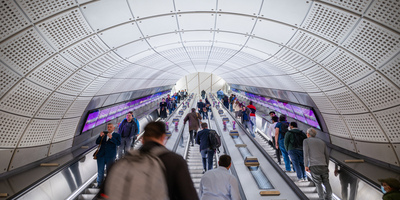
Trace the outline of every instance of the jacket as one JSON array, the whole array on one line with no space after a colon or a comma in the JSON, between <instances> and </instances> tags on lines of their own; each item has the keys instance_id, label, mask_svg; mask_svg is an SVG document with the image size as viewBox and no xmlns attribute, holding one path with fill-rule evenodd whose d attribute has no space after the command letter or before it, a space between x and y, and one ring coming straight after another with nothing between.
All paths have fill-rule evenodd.
<instances>
[{"instance_id":1,"label":"jacket","mask_svg":"<svg viewBox=\"0 0 400 200\"><path fill-rule=\"evenodd\" d=\"M203 108L204 106L205 108L205 104L202 102L198 102L197 105L197 109L198 107L201 111Z\"/></svg>"},{"instance_id":2,"label":"jacket","mask_svg":"<svg viewBox=\"0 0 400 200\"><path fill-rule=\"evenodd\" d=\"M295 134L301 134L303 133L300 129L294 128L296 129L289 130L285 135L284 141L284 145L286 150L289 151L294 149L293 145L295 141L294 133ZM302 148L298 150L303 150L303 148Z\"/></svg>"},{"instance_id":3,"label":"jacket","mask_svg":"<svg viewBox=\"0 0 400 200\"><path fill-rule=\"evenodd\" d=\"M240 111L240 107L241 108L238 103L237 105L236 102L233 104L233 109L236 111Z\"/></svg>"},{"instance_id":4,"label":"jacket","mask_svg":"<svg viewBox=\"0 0 400 200\"><path fill-rule=\"evenodd\" d=\"M241 110L239 111L238 116L241 117L241 123L244 124L244 116L243 118L244 112L247 114L248 118L247 122L250 118L250 112L251 112L249 108L248 109L247 106L245 111Z\"/></svg>"},{"instance_id":5,"label":"jacket","mask_svg":"<svg viewBox=\"0 0 400 200\"><path fill-rule=\"evenodd\" d=\"M188 120L189 122L189 131L194 130L198 130L200 126L200 120L202 119L199 113L195 112L190 112L192 113L188 113L184 119L184 123L185 125Z\"/></svg>"},{"instance_id":6,"label":"jacket","mask_svg":"<svg viewBox=\"0 0 400 200\"><path fill-rule=\"evenodd\" d=\"M208 149L210 145L209 146L209 141L208 137L209 133L209 129L203 129L203 130L198 132L196 138L196 144L199 144L200 146L200 151L206 149Z\"/></svg>"},{"instance_id":7,"label":"jacket","mask_svg":"<svg viewBox=\"0 0 400 200\"><path fill-rule=\"evenodd\" d=\"M128 137L131 138L137 135L138 133L138 124L136 124L135 119L134 117L130 123L132 123L131 129L130 133ZM126 117L121 123L118 129L118 131L122 138L123 128L126 123L128 123Z\"/></svg>"},{"instance_id":8,"label":"jacket","mask_svg":"<svg viewBox=\"0 0 400 200\"><path fill-rule=\"evenodd\" d=\"M171 151L168 152L159 156L160 159L163 163L165 167L165 174L168 190L170 200L174 200L189 199L197 200L198 198L197 192L192 181L188 168L187 163L182 157L182 156L175 153ZM163 146L155 142L150 141L145 143L139 150L143 152L148 152L153 148L157 146Z\"/></svg>"},{"instance_id":9,"label":"jacket","mask_svg":"<svg viewBox=\"0 0 400 200\"><path fill-rule=\"evenodd\" d=\"M100 148L97 154L97 157L104 157L107 159L115 159L117 152L117 145L118 147L121 143L121 138L120 134L113 132L112 134L112 138L107 141L107 135L103 135L103 140L101 136L99 136L96 140L96 144L101 144Z\"/></svg>"},{"instance_id":10,"label":"jacket","mask_svg":"<svg viewBox=\"0 0 400 200\"><path fill-rule=\"evenodd\" d=\"M400 199L400 191L392 191L385 193L383 196L383 200L396 200Z\"/></svg>"}]
</instances>

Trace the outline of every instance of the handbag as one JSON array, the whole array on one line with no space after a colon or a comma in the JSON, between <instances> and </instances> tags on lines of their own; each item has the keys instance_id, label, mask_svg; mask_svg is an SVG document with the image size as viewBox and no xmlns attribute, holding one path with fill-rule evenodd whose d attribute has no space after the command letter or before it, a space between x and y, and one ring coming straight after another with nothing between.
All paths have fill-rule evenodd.
<instances>
[{"instance_id":1,"label":"handbag","mask_svg":"<svg viewBox=\"0 0 400 200\"><path fill-rule=\"evenodd\" d=\"M101 145L102 139L105 137L103 136L102 135L101 141L98 147L94 153L93 155L93 159L97 160L95 159L97 159L97 154Z\"/></svg>"}]
</instances>

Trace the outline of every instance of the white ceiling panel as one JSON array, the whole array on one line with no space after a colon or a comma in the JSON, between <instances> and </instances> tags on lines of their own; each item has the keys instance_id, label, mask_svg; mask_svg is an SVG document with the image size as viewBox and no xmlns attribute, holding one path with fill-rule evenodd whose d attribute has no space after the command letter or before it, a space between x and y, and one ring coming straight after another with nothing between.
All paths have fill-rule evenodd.
<instances>
[{"instance_id":1,"label":"white ceiling panel","mask_svg":"<svg viewBox=\"0 0 400 200\"><path fill-rule=\"evenodd\" d=\"M260 59L264 60L269 58L273 55L272 54L262 51L250 48L251 47L245 47L240 51L247 54L250 54L259 58ZM271 48L270 50L272 50Z\"/></svg>"},{"instance_id":2,"label":"white ceiling panel","mask_svg":"<svg viewBox=\"0 0 400 200\"><path fill-rule=\"evenodd\" d=\"M177 12L204 11L215 11L217 5L217 1L215 0L203 0L199 1L195 0L174 0L175 6L177 10Z\"/></svg>"},{"instance_id":3,"label":"white ceiling panel","mask_svg":"<svg viewBox=\"0 0 400 200\"><path fill-rule=\"evenodd\" d=\"M237 51L238 51L244 46L241 43L246 41L243 40L246 40L244 36L243 38L239 35L229 34L221 33L217 33L216 36L217 39L217 35L218 36L222 36L218 38L221 38L223 35L227 36L228 34L233 40L233 38L237 38L238 43L233 43L235 42L230 41L230 43L228 43L220 41L215 41L213 47L216 48L220 48L229 49ZM244 44L246 43L242 43ZM232 36L234 37L231 37Z\"/></svg>"},{"instance_id":4,"label":"white ceiling panel","mask_svg":"<svg viewBox=\"0 0 400 200\"><path fill-rule=\"evenodd\" d=\"M171 34L160 35L153 37L147 38L148 43L157 51L161 51L157 47L161 47L161 50L164 49L169 49L174 48L177 46L181 47L181 40L178 33L173 33ZM163 48L162 48L163 46L167 46ZM173 45L170 45L171 44Z\"/></svg>"},{"instance_id":5,"label":"white ceiling panel","mask_svg":"<svg viewBox=\"0 0 400 200\"><path fill-rule=\"evenodd\" d=\"M180 31L199 30L210 30L214 29L215 23L215 14L205 13L191 13L189 14L180 14L178 15L179 29Z\"/></svg>"},{"instance_id":6,"label":"white ceiling panel","mask_svg":"<svg viewBox=\"0 0 400 200\"><path fill-rule=\"evenodd\" d=\"M263 1L261 0L244 1L240 0L219 0L218 3L218 11L227 12L241 13L249 15L256 15L259 13L261 5L262 5Z\"/></svg>"},{"instance_id":7,"label":"white ceiling panel","mask_svg":"<svg viewBox=\"0 0 400 200\"><path fill-rule=\"evenodd\" d=\"M145 40L140 40L123 46L115 50L115 54L116 53L122 57L124 58L128 58L132 56L133 55L140 53L144 51L151 51L153 54L154 52Z\"/></svg>"},{"instance_id":8,"label":"white ceiling panel","mask_svg":"<svg viewBox=\"0 0 400 200\"><path fill-rule=\"evenodd\" d=\"M211 45L213 39L214 33L215 32L209 31L188 31L190 32L185 32L181 33L182 41L184 44L185 45L190 45L192 46L196 45L197 47L197 44L193 44L192 42L202 42L200 43L207 42L201 46L205 45L206 46Z\"/></svg>"},{"instance_id":9,"label":"white ceiling panel","mask_svg":"<svg viewBox=\"0 0 400 200\"><path fill-rule=\"evenodd\" d=\"M139 39L142 38L142 35L136 24L133 21L132 23L128 23L111 28L101 32L99 35L102 40L111 48L114 48Z\"/></svg>"},{"instance_id":10,"label":"white ceiling panel","mask_svg":"<svg viewBox=\"0 0 400 200\"><path fill-rule=\"evenodd\" d=\"M278 0L280 1L272 0L264 1L262 9L259 16L266 18L275 20L280 22L285 23L296 26L300 25L305 17L311 5L310 1L306 0Z\"/></svg>"},{"instance_id":11,"label":"white ceiling panel","mask_svg":"<svg viewBox=\"0 0 400 200\"><path fill-rule=\"evenodd\" d=\"M129 6L132 11L135 18L137 19L158 15L171 13L175 12L174 7L173 1L169 0L165 0L161 1L157 0L148 0L144 1L134 0L126 0L129 4Z\"/></svg>"},{"instance_id":12,"label":"white ceiling panel","mask_svg":"<svg viewBox=\"0 0 400 200\"><path fill-rule=\"evenodd\" d=\"M146 19L144 20L140 20L137 22L140 29L145 37L147 37L165 33L173 33L177 31L178 31L177 20L176 22L175 15L166 15L168 16L164 16Z\"/></svg>"},{"instance_id":13,"label":"white ceiling panel","mask_svg":"<svg viewBox=\"0 0 400 200\"><path fill-rule=\"evenodd\" d=\"M84 6L83 5L82 11L86 19L92 28L97 31L105 29L112 26L133 20L133 18L129 10L126 0L104 0L100 1L95 1Z\"/></svg>"},{"instance_id":14,"label":"white ceiling panel","mask_svg":"<svg viewBox=\"0 0 400 200\"><path fill-rule=\"evenodd\" d=\"M286 44L296 32L296 29L290 26L284 24L271 21L267 20L259 20L256 25L255 27L252 35L263 38L275 42L279 44Z\"/></svg>"},{"instance_id":15,"label":"white ceiling panel","mask_svg":"<svg viewBox=\"0 0 400 200\"><path fill-rule=\"evenodd\" d=\"M223 31L235 32L245 34L250 34L253 28L256 21L254 17L249 17L240 15L226 14L218 14L216 22L216 30Z\"/></svg>"},{"instance_id":16,"label":"white ceiling panel","mask_svg":"<svg viewBox=\"0 0 400 200\"><path fill-rule=\"evenodd\" d=\"M276 53L283 47L278 44L268 41L257 38L251 37L247 43L246 46L245 50L252 48L262 52L268 54L272 55ZM247 48L248 47L250 48Z\"/></svg>"}]
</instances>

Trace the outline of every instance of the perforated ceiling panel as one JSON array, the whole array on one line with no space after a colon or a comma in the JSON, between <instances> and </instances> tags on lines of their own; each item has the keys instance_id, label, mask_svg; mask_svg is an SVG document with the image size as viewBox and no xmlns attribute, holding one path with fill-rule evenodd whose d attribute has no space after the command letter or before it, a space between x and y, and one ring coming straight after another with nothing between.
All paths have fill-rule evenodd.
<instances>
[{"instance_id":1,"label":"perforated ceiling panel","mask_svg":"<svg viewBox=\"0 0 400 200\"><path fill-rule=\"evenodd\" d=\"M298 31L288 44L287 46L295 50L311 59L312 59L316 61L320 61L322 60L332 52L336 48L333 44L321 39L311 35L303 31Z\"/></svg>"},{"instance_id":2,"label":"perforated ceiling panel","mask_svg":"<svg viewBox=\"0 0 400 200\"><path fill-rule=\"evenodd\" d=\"M343 117L345 121L348 126L354 140L366 141L381 142L388 142L387 138L386 137L383 133L377 122L373 117L372 114L361 114L359 115L344 115Z\"/></svg>"},{"instance_id":3,"label":"perforated ceiling panel","mask_svg":"<svg viewBox=\"0 0 400 200\"><path fill-rule=\"evenodd\" d=\"M87 65L82 68L84 70L93 74L98 75L102 74L105 71L112 66L116 64L122 59L113 52L110 52L96 59Z\"/></svg>"},{"instance_id":4,"label":"perforated ceiling panel","mask_svg":"<svg viewBox=\"0 0 400 200\"><path fill-rule=\"evenodd\" d=\"M88 85L95 79L95 75L89 73L82 70L78 70L77 72L72 75L59 87L57 91L60 92L72 95L76 95L80 93Z\"/></svg>"},{"instance_id":5,"label":"perforated ceiling panel","mask_svg":"<svg viewBox=\"0 0 400 200\"><path fill-rule=\"evenodd\" d=\"M10 114L0 111L0 128L2 131L0 134L0 147L5 148L15 148L21 136L29 122L30 119L25 117L18 116Z\"/></svg>"},{"instance_id":6,"label":"perforated ceiling panel","mask_svg":"<svg viewBox=\"0 0 400 200\"><path fill-rule=\"evenodd\" d=\"M293 68L291 72L290 69L290 68L286 70L289 70L288 73L292 73L300 71L302 71L309 68L314 65L315 65L315 63L311 61L304 56L298 53L287 48L285 48L281 50L274 56L280 59L282 61L292 66Z\"/></svg>"},{"instance_id":7,"label":"perforated ceiling panel","mask_svg":"<svg viewBox=\"0 0 400 200\"><path fill-rule=\"evenodd\" d=\"M338 112L337 110L327 97L326 97L324 93L309 93L310 96L317 106L320 111L320 112L325 113L334 114L338 114Z\"/></svg>"},{"instance_id":8,"label":"perforated ceiling panel","mask_svg":"<svg viewBox=\"0 0 400 200\"><path fill-rule=\"evenodd\" d=\"M73 138L74 134L76 131L76 130L80 117L76 118L68 119L62 119L53 137L52 142L53 143L59 142L62 141Z\"/></svg>"},{"instance_id":9,"label":"perforated ceiling panel","mask_svg":"<svg viewBox=\"0 0 400 200\"><path fill-rule=\"evenodd\" d=\"M2 96L13 86L21 79L21 76L20 76L16 73L1 63L0 64L0 96Z\"/></svg>"},{"instance_id":10,"label":"perforated ceiling panel","mask_svg":"<svg viewBox=\"0 0 400 200\"><path fill-rule=\"evenodd\" d=\"M386 110L381 111L374 113L375 116L378 121L385 132L391 143L399 143L400 141L400 134L399 136L400 130L400 106Z\"/></svg>"},{"instance_id":11,"label":"perforated ceiling panel","mask_svg":"<svg viewBox=\"0 0 400 200\"><path fill-rule=\"evenodd\" d=\"M73 0L53 0L41 1L29 0L31 1L16 0L21 7L33 22L36 22L45 19L45 18L72 7L76 5L75 1Z\"/></svg>"},{"instance_id":12,"label":"perforated ceiling panel","mask_svg":"<svg viewBox=\"0 0 400 200\"><path fill-rule=\"evenodd\" d=\"M373 66L378 67L388 60L397 53L400 48L400 34L396 33L373 22L363 19L346 41L343 44L344 47L348 49L353 53L361 58Z\"/></svg>"},{"instance_id":13,"label":"perforated ceiling panel","mask_svg":"<svg viewBox=\"0 0 400 200\"><path fill-rule=\"evenodd\" d=\"M395 85L400 86L400 54L399 54L389 62L386 65L379 69L382 73L392 81Z\"/></svg>"},{"instance_id":14,"label":"perforated ceiling panel","mask_svg":"<svg viewBox=\"0 0 400 200\"><path fill-rule=\"evenodd\" d=\"M45 42L33 28L30 28L9 39L0 44L0 57L3 62L16 71L22 75L26 75L30 71L53 54L54 50Z\"/></svg>"},{"instance_id":15,"label":"perforated ceiling panel","mask_svg":"<svg viewBox=\"0 0 400 200\"><path fill-rule=\"evenodd\" d=\"M60 121L58 120L45 120L33 119L31 123L30 123L21 140L18 146L19 147L23 147L38 146L42 145L49 144L56 129Z\"/></svg>"},{"instance_id":16,"label":"perforated ceiling panel","mask_svg":"<svg viewBox=\"0 0 400 200\"><path fill-rule=\"evenodd\" d=\"M317 86L301 73L297 73L289 75L294 79L292 80L296 81L299 86L306 92L321 92L321 91Z\"/></svg>"},{"instance_id":17,"label":"perforated ceiling panel","mask_svg":"<svg viewBox=\"0 0 400 200\"><path fill-rule=\"evenodd\" d=\"M0 104L0 109L6 111L13 113L19 114L25 116L32 116L39 108L43 104L46 99L51 93L51 91L37 85L25 79L20 82L9 92L1 99Z\"/></svg>"},{"instance_id":18,"label":"perforated ceiling panel","mask_svg":"<svg viewBox=\"0 0 400 200\"><path fill-rule=\"evenodd\" d=\"M0 30L0 41L21 30L29 25L29 21L28 20L14 2L14 1L10 0L0 1L0 25L1 23Z\"/></svg>"},{"instance_id":19,"label":"perforated ceiling panel","mask_svg":"<svg viewBox=\"0 0 400 200\"><path fill-rule=\"evenodd\" d=\"M64 114L70 105L74 100L76 96L70 96L57 93L53 93L49 98L43 105L38 112L35 117L38 118L49 118L54 119L61 118Z\"/></svg>"},{"instance_id":20,"label":"perforated ceiling panel","mask_svg":"<svg viewBox=\"0 0 400 200\"><path fill-rule=\"evenodd\" d=\"M356 13L361 14L365 12L372 0L322 0L322 1L338 6Z\"/></svg>"},{"instance_id":21,"label":"perforated ceiling panel","mask_svg":"<svg viewBox=\"0 0 400 200\"><path fill-rule=\"evenodd\" d=\"M316 65L311 68L304 71L303 74L306 76L313 82L321 89L324 91L326 91L342 87L344 86L338 79L329 73L329 72L318 65Z\"/></svg>"},{"instance_id":22,"label":"perforated ceiling panel","mask_svg":"<svg viewBox=\"0 0 400 200\"><path fill-rule=\"evenodd\" d=\"M38 24L37 26L42 33L48 38L53 45L59 49L62 49L70 45L91 34L92 34L92 30L86 22L78 9L74 9L58 15Z\"/></svg>"},{"instance_id":23,"label":"perforated ceiling panel","mask_svg":"<svg viewBox=\"0 0 400 200\"><path fill-rule=\"evenodd\" d=\"M92 98L93 97L78 97L72 104L69 108L64 117L67 118L77 117L82 116L82 115L85 110L85 109Z\"/></svg>"},{"instance_id":24,"label":"perforated ceiling panel","mask_svg":"<svg viewBox=\"0 0 400 200\"><path fill-rule=\"evenodd\" d=\"M355 24L359 18L357 16L347 12L317 2L315 2L312 7L305 21L302 25L303 29L310 31L327 39L336 43L338 43L345 38Z\"/></svg>"},{"instance_id":25,"label":"perforated ceiling panel","mask_svg":"<svg viewBox=\"0 0 400 200\"><path fill-rule=\"evenodd\" d=\"M339 48L330 56L321 63L324 67L330 71L343 81L344 83L348 84L360 79L373 71L373 69L366 63L356 57L349 54L345 51L343 49Z\"/></svg>"},{"instance_id":26,"label":"perforated ceiling panel","mask_svg":"<svg viewBox=\"0 0 400 200\"><path fill-rule=\"evenodd\" d=\"M342 116L340 115L334 115L321 113L327 126L330 134L338 136L344 138L351 139L351 136L346 124L345 123Z\"/></svg>"},{"instance_id":27,"label":"perforated ceiling panel","mask_svg":"<svg viewBox=\"0 0 400 200\"><path fill-rule=\"evenodd\" d=\"M366 17L367 16L383 24L400 32L400 2L397 0L374 0L372 4L366 13Z\"/></svg>"},{"instance_id":28,"label":"perforated ceiling panel","mask_svg":"<svg viewBox=\"0 0 400 200\"><path fill-rule=\"evenodd\" d=\"M350 86L366 104L371 110L380 110L385 108L394 106L399 104L400 100L400 92L399 88L389 82L386 78L379 74L375 72L367 77L355 83L350 85Z\"/></svg>"},{"instance_id":29,"label":"perforated ceiling panel","mask_svg":"<svg viewBox=\"0 0 400 200\"><path fill-rule=\"evenodd\" d=\"M327 96L339 111L342 115L343 114L364 113L368 111L367 109L362 103L349 89L345 87L346 88L342 88L332 91L325 92Z\"/></svg>"},{"instance_id":30,"label":"perforated ceiling panel","mask_svg":"<svg viewBox=\"0 0 400 200\"><path fill-rule=\"evenodd\" d=\"M105 78L100 77L98 78L97 78L92 82L90 84L81 94L81 96L92 96L96 95L96 94L106 83L106 82L111 79Z\"/></svg>"},{"instance_id":31,"label":"perforated ceiling panel","mask_svg":"<svg viewBox=\"0 0 400 200\"><path fill-rule=\"evenodd\" d=\"M37 68L31 73L29 74L27 78L34 82L35 82L45 87L53 90L55 89L77 69L78 68L60 56L58 55L57 55L52 58L48 60Z\"/></svg>"},{"instance_id":32,"label":"perforated ceiling panel","mask_svg":"<svg viewBox=\"0 0 400 200\"><path fill-rule=\"evenodd\" d=\"M96 36L92 36L73 46L62 52L62 55L75 64L79 66L81 66L89 62L95 58L106 52L108 49L100 39Z\"/></svg>"}]
</instances>

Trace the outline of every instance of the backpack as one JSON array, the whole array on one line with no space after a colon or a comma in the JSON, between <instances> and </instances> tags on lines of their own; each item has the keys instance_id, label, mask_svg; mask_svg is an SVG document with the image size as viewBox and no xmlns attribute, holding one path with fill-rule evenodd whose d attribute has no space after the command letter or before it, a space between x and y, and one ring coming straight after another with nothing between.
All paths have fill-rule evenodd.
<instances>
[{"instance_id":1,"label":"backpack","mask_svg":"<svg viewBox=\"0 0 400 200\"><path fill-rule=\"evenodd\" d=\"M137 150L131 151L125 155L125 157L117 161L111 168L104 183L105 185L104 191L105 195L109 196L109 199L130 199L141 200L156 199L165 200L169 199L168 188L165 176L166 170L164 164L159 158L159 156L169 152L165 147L154 147L148 152L144 153Z\"/></svg>"},{"instance_id":2,"label":"backpack","mask_svg":"<svg viewBox=\"0 0 400 200\"><path fill-rule=\"evenodd\" d=\"M209 148L214 149L216 149L220 147L221 145L221 141L220 137L216 131L211 129L210 128L208 136L209 142Z\"/></svg>"},{"instance_id":3,"label":"backpack","mask_svg":"<svg viewBox=\"0 0 400 200\"><path fill-rule=\"evenodd\" d=\"M288 132L289 122L288 122L284 121L286 122L281 122L280 134L283 136L284 139L286 132Z\"/></svg>"},{"instance_id":4,"label":"backpack","mask_svg":"<svg viewBox=\"0 0 400 200\"><path fill-rule=\"evenodd\" d=\"M140 126L138 120L135 118L133 118L134 123L136 124L137 132L136 134L140 134Z\"/></svg>"},{"instance_id":5,"label":"backpack","mask_svg":"<svg viewBox=\"0 0 400 200\"><path fill-rule=\"evenodd\" d=\"M303 140L307 138L306 134L302 131L299 133L292 133L292 134L294 138L293 148L296 149L301 149L302 151L303 145Z\"/></svg>"}]
</instances>

